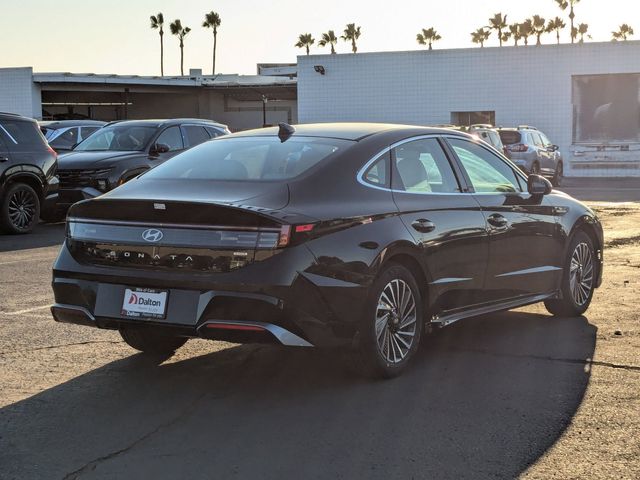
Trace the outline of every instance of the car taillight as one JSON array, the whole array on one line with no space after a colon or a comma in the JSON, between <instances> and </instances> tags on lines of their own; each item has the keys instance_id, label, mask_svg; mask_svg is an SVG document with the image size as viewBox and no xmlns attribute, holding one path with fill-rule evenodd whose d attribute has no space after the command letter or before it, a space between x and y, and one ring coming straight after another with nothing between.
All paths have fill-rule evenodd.
<instances>
[{"instance_id":1,"label":"car taillight","mask_svg":"<svg viewBox=\"0 0 640 480\"><path fill-rule=\"evenodd\" d=\"M280 247L285 247L291 243L292 229L294 234L303 234L311 232L314 228L316 224L300 224L293 227L293 229L291 225L283 225L280 230L279 238L277 246Z\"/></svg>"},{"instance_id":2,"label":"car taillight","mask_svg":"<svg viewBox=\"0 0 640 480\"><path fill-rule=\"evenodd\" d=\"M512 152L525 152L528 150L528 146L525 144L512 144L514 145L509 145L507 148Z\"/></svg>"}]
</instances>

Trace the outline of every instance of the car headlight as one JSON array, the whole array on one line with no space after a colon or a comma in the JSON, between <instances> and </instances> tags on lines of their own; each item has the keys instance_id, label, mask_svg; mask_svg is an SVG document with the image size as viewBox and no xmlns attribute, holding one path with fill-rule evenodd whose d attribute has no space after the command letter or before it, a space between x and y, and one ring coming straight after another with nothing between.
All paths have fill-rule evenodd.
<instances>
[{"instance_id":1,"label":"car headlight","mask_svg":"<svg viewBox=\"0 0 640 480\"><path fill-rule=\"evenodd\" d=\"M109 189L109 183L107 179L99 179L96 181L96 185L99 190L105 192Z\"/></svg>"}]
</instances>

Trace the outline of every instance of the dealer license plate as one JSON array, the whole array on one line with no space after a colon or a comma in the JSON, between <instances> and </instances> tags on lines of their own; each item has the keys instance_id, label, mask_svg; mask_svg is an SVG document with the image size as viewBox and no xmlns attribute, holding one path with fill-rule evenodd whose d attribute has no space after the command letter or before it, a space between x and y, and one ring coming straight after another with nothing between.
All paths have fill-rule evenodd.
<instances>
[{"instance_id":1,"label":"dealer license plate","mask_svg":"<svg viewBox=\"0 0 640 480\"><path fill-rule=\"evenodd\" d=\"M125 290L121 314L126 317L141 318L164 319L166 314L168 291L143 288L126 288Z\"/></svg>"}]
</instances>

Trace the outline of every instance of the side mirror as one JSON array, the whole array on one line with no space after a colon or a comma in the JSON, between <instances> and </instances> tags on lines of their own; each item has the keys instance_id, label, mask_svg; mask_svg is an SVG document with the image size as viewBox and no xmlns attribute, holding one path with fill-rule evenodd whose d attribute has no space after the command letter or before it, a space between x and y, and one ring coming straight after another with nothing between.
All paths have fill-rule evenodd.
<instances>
[{"instance_id":1,"label":"side mirror","mask_svg":"<svg viewBox=\"0 0 640 480\"><path fill-rule=\"evenodd\" d=\"M152 146L150 153L152 155L156 155L166 153L170 151L170 146L166 144L161 143L157 143Z\"/></svg>"},{"instance_id":2,"label":"side mirror","mask_svg":"<svg viewBox=\"0 0 640 480\"><path fill-rule=\"evenodd\" d=\"M535 174L528 175L527 185L529 194L534 195L546 195L552 192L552 185L550 181L543 177Z\"/></svg>"},{"instance_id":3,"label":"side mirror","mask_svg":"<svg viewBox=\"0 0 640 480\"><path fill-rule=\"evenodd\" d=\"M558 145L551 145L547 147L548 151L553 152L557 151L559 149Z\"/></svg>"}]
</instances>

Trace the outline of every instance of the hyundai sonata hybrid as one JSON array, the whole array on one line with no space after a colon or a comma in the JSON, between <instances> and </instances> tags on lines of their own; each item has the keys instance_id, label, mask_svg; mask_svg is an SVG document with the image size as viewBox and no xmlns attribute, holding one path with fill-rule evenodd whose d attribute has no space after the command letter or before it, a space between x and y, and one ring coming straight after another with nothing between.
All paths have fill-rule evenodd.
<instances>
[{"instance_id":1,"label":"hyundai sonata hybrid","mask_svg":"<svg viewBox=\"0 0 640 480\"><path fill-rule=\"evenodd\" d=\"M552 190L549 181L537 175L526 176L498 151L463 132L391 124L347 124L287 125L239 133L201 144L102 196L75 204L69 211L66 240L53 268L54 318L58 321L119 330L126 343L142 352L169 355L193 337L240 342L268 342L301 347L342 347L368 375L390 377L401 373L411 361L427 328L442 327L463 318L542 302L553 315L576 316L585 312L602 277L603 231L594 212L562 192Z\"/></svg>"}]
</instances>

